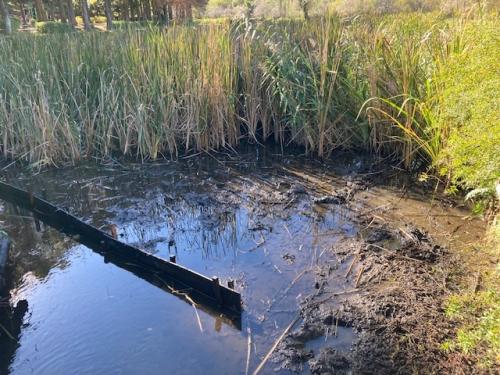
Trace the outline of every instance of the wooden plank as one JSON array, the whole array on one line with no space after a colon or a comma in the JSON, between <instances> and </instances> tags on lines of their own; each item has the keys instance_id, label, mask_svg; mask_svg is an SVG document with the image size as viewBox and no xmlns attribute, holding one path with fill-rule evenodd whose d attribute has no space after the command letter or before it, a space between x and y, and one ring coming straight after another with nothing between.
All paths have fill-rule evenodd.
<instances>
[{"instance_id":1,"label":"wooden plank","mask_svg":"<svg viewBox=\"0 0 500 375\"><path fill-rule=\"evenodd\" d=\"M214 281L194 271L175 263L145 252L133 246L120 242L106 233L78 219L65 211L30 193L6 183L0 182L0 199L32 211L37 219L67 234L111 260L118 260L130 263L140 268L144 272L150 272L158 277L174 281L186 287L188 294L192 292L213 305L235 313L241 314L241 294L221 284L218 288L214 288Z\"/></svg>"},{"instance_id":2,"label":"wooden plank","mask_svg":"<svg viewBox=\"0 0 500 375\"><path fill-rule=\"evenodd\" d=\"M10 243L8 238L0 238L0 297L2 297L6 291L4 290L6 287L7 282L5 273L6 265L8 258L9 253Z\"/></svg>"}]
</instances>

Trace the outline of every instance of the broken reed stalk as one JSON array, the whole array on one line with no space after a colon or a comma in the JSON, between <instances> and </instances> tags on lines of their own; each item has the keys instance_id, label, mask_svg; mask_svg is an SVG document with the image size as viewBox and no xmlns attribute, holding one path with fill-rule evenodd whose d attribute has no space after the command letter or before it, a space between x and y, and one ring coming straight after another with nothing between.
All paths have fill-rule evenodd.
<instances>
[{"instance_id":1,"label":"broken reed stalk","mask_svg":"<svg viewBox=\"0 0 500 375\"><path fill-rule=\"evenodd\" d=\"M248 335L247 342L247 355L246 360L245 375L248 375L249 371L250 362L251 350L252 341L251 334L251 329L249 325L247 328L247 337Z\"/></svg>"},{"instance_id":2,"label":"broken reed stalk","mask_svg":"<svg viewBox=\"0 0 500 375\"><path fill-rule=\"evenodd\" d=\"M16 341L17 341L9 331L0 323L0 327L11 340Z\"/></svg>"},{"instance_id":3,"label":"broken reed stalk","mask_svg":"<svg viewBox=\"0 0 500 375\"><path fill-rule=\"evenodd\" d=\"M360 255L356 254L351 263L345 275L345 277L346 279L349 275L353 267L359 256Z\"/></svg>"},{"instance_id":4,"label":"broken reed stalk","mask_svg":"<svg viewBox=\"0 0 500 375\"><path fill-rule=\"evenodd\" d=\"M173 288L169 285L161 278L159 276L155 275L164 285L166 287L167 287L172 294L175 295L179 296L187 300L192 306L194 310L198 325L201 333L203 333L204 332L200 317L198 313L197 306L196 308L197 305L190 296L186 293L180 291Z\"/></svg>"},{"instance_id":5,"label":"broken reed stalk","mask_svg":"<svg viewBox=\"0 0 500 375\"><path fill-rule=\"evenodd\" d=\"M297 316L285 329L282 333L274 343L266 355L252 374L253 375L258 375L262 369L263 369L267 362L270 358L273 353L284 338L297 322L300 318L300 316Z\"/></svg>"},{"instance_id":6,"label":"broken reed stalk","mask_svg":"<svg viewBox=\"0 0 500 375\"><path fill-rule=\"evenodd\" d=\"M361 279L362 275L364 271L364 266L362 266L358 273L355 284L355 288L358 288L359 283Z\"/></svg>"}]
</instances>

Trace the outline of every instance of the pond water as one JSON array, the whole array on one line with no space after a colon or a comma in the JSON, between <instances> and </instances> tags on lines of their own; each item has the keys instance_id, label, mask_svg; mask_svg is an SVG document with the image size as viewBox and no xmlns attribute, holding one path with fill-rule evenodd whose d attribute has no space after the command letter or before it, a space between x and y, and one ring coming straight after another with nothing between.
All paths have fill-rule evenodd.
<instances>
[{"instance_id":1,"label":"pond water","mask_svg":"<svg viewBox=\"0 0 500 375\"><path fill-rule=\"evenodd\" d=\"M113 163L108 166L83 165L77 168L51 170L31 176L17 172L7 177L10 182L39 194L43 189L49 201L105 231L116 230L120 239L164 258L175 254L178 263L208 276L217 276L222 280L235 280L236 290L241 292L244 304L240 327L201 306L195 307L163 288L159 287L112 263L106 263L101 255L47 227L38 232L31 216L0 202L0 219L14 242L11 254L13 286L11 304L26 299L28 307L15 345L0 342L5 348L0 359L0 374L239 374L252 373L288 325L297 318L299 303L315 290L317 264L329 263L339 292L348 288L343 277L348 265L340 263L331 250L339 240L357 236L360 230L349 209L341 205L317 205L312 199L322 191L303 191L308 180L297 178L301 174L328 177L329 187L343 186L353 175L367 173L360 158L343 161L341 170L297 156L284 156L256 149L236 158L203 156L143 165ZM328 335L311 341L307 347L315 352L329 345L340 351L348 351L356 335L351 329L340 327L336 336ZM276 364L269 360L262 373L274 372ZM386 196L397 198L395 193Z\"/></svg>"}]
</instances>

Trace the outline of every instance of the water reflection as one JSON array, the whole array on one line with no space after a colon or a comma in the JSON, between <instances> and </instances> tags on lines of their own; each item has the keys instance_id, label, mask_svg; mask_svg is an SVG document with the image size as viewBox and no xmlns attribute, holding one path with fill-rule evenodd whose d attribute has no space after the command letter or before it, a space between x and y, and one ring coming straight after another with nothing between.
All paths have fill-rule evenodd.
<instances>
[{"instance_id":1,"label":"water reflection","mask_svg":"<svg viewBox=\"0 0 500 375\"><path fill-rule=\"evenodd\" d=\"M216 163L210 158L149 165L106 168L91 166L46 172L34 177L12 176L11 182L27 186L73 214L104 230L115 227L121 241L136 245L163 257L175 254L179 263L209 276L216 275L223 280L234 279L244 298L243 332L234 328L212 312L196 309L163 290L165 285L127 264L105 263L101 257L50 229L37 232L33 220L5 206L0 211L1 217L15 242L13 257L15 288L13 302L27 298L30 309L20 336L20 346L13 356L10 371L15 374L24 374L36 369L37 374L67 373L78 367L84 373L194 373L235 374L244 371L248 347L247 330L252 333L251 369L255 367L261 357L294 316L299 302L315 283L314 268L319 261L333 260L328 250L343 236L354 236L357 231L346 210L338 207L320 207L311 203L311 197L291 195L289 191L294 182L293 178L274 167L277 157L262 158L257 162L252 155L238 163Z\"/></svg>"}]
</instances>

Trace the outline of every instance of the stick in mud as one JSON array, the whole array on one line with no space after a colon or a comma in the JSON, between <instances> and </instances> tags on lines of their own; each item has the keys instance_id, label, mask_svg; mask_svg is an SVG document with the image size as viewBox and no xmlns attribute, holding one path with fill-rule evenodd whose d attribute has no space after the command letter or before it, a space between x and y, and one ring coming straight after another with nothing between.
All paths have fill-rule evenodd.
<instances>
[{"instance_id":1,"label":"stick in mud","mask_svg":"<svg viewBox=\"0 0 500 375\"><path fill-rule=\"evenodd\" d=\"M356 255L352 261L346 273L345 277L346 279L349 275L352 269L354 264L358 258L358 254L356 254Z\"/></svg>"},{"instance_id":2,"label":"stick in mud","mask_svg":"<svg viewBox=\"0 0 500 375\"><path fill-rule=\"evenodd\" d=\"M254 371L251 375L257 375L263 368L269 359L280 343L283 339L298 321L300 318L300 316L297 316L286 328L283 332L274 343L268 352L259 365Z\"/></svg>"},{"instance_id":3,"label":"stick in mud","mask_svg":"<svg viewBox=\"0 0 500 375\"><path fill-rule=\"evenodd\" d=\"M248 375L249 371L250 360L252 341L251 334L251 329L249 325L248 324L247 331L248 338L247 343L247 354L245 371L245 375Z\"/></svg>"}]
</instances>

